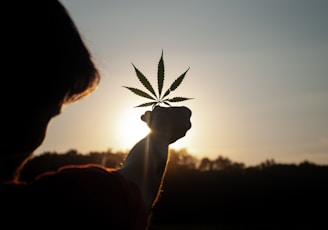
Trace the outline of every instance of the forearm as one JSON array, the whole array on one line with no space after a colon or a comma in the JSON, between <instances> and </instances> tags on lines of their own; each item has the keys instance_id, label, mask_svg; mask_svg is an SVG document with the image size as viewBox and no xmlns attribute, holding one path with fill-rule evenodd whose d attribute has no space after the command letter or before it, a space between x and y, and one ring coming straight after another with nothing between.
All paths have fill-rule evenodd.
<instances>
[{"instance_id":1,"label":"forearm","mask_svg":"<svg viewBox=\"0 0 328 230\"><path fill-rule=\"evenodd\" d=\"M132 148L127 157L122 167L119 171L126 177L138 185L141 191L144 198L146 204L146 208L150 211L156 199L161 187L162 181L166 168L168 157L168 143L164 141L164 138L160 137L150 134L140 141Z\"/></svg>"}]
</instances>

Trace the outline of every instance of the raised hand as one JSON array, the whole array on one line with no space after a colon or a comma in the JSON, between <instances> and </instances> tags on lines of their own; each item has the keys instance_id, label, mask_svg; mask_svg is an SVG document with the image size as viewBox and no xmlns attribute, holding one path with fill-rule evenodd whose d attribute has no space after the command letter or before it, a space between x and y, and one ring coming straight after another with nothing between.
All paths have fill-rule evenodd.
<instances>
[{"instance_id":1,"label":"raised hand","mask_svg":"<svg viewBox=\"0 0 328 230\"><path fill-rule=\"evenodd\" d=\"M140 118L145 122L146 122L151 131L148 135L133 146L128 155L122 167L118 171L123 175L135 183L139 188L143 196L146 205L146 209L150 212L157 199L161 189L162 181L168 161L168 145L185 136L187 131L191 128L191 124L190 120L191 114L191 110L186 107L163 107L157 106L151 111L146 111Z\"/></svg>"},{"instance_id":2,"label":"raised hand","mask_svg":"<svg viewBox=\"0 0 328 230\"><path fill-rule=\"evenodd\" d=\"M142 120L147 123L148 126L151 130L151 135L160 138L167 140L169 145L170 144L181 138L185 136L187 131L191 128L191 123L190 118L192 114L191 110L185 106L181 106L163 107L157 106L151 111L146 111L141 117Z\"/></svg>"}]
</instances>

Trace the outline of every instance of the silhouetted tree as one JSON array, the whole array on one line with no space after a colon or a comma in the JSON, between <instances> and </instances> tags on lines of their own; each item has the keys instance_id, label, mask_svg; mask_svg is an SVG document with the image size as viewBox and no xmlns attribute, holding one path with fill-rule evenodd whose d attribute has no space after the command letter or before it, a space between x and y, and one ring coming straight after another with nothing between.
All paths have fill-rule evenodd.
<instances>
[{"instance_id":1,"label":"silhouetted tree","mask_svg":"<svg viewBox=\"0 0 328 230\"><path fill-rule=\"evenodd\" d=\"M212 162L209 158L205 157L201 160L200 166L199 164L198 170L203 171L212 171L213 167L213 160Z\"/></svg>"},{"instance_id":2,"label":"silhouetted tree","mask_svg":"<svg viewBox=\"0 0 328 230\"><path fill-rule=\"evenodd\" d=\"M187 149L183 148L184 149L175 150L177 149L171 149L170 152L168 168L170 169L180 167L188 169L195 169L198 161L195 157L188 153Z\"/></svg>"}]
</instances>

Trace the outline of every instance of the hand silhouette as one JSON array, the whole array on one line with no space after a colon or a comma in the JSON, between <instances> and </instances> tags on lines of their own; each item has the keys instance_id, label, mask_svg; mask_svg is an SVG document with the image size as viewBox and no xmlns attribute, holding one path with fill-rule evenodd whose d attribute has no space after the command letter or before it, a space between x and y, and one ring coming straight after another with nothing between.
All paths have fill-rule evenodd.
<instances>
[{"instance_id":1,"label":"hand silhouette","mask_svg":"<svg viewBox=\"0 0 328 230\"><path fill-rule=\"evenodd\" d=\"M179 106L165 107L157 106L151 111L147 111L141 116L141 120L147 123L148 126L151 130L151 135L157 136L161 138L165 138L168 142L168 143L172 143L181 138L185 136L187 131L191 128L191 123L190 118L192 114L191 110L184 106Z\"/></svg>"}]
</instances>

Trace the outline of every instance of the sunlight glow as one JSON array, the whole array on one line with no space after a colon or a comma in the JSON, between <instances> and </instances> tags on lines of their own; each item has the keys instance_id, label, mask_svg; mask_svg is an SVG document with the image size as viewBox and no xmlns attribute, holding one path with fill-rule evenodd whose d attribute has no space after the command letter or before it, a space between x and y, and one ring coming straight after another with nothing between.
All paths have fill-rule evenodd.
<instances>
[{"instance_id":1,"label":"sunlight glow","mask_svg":"<svg viewBox=\"0 0 328 230\"><path fill-rule=\"evenodd\" d=\"M141 114L140 110L130 110L123 111L122 116L117 125L117 131L119 138L119 144L122 149L131 149L137 142L143 138L149 133L149 129L146 124L140 118Z\"/></svg>"}]
</instances>

